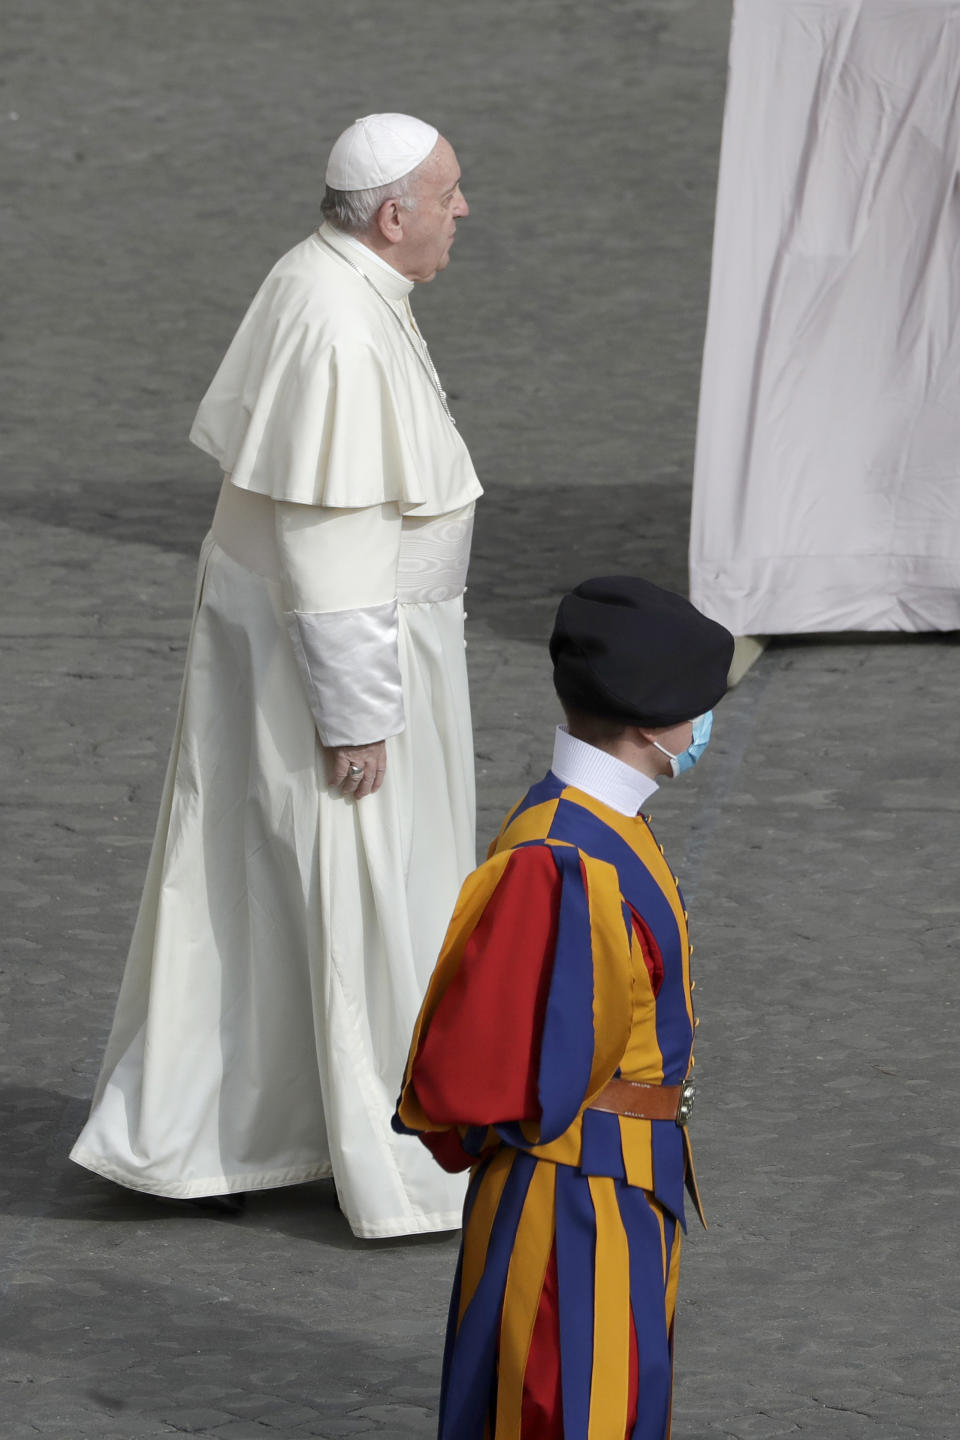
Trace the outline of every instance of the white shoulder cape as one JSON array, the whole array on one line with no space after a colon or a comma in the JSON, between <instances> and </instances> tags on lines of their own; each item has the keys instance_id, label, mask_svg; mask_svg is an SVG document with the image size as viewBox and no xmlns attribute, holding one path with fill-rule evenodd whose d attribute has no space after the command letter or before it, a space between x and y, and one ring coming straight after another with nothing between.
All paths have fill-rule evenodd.
<instances>
[{"instance_id":1,"label":"white shoulder cape","mask_svg":"<svg viewBox=\"0 0 960 1440\"><path fill-rule=\"evenodd\" d=\"M270 272L251 304L199 408L189 439L216 459L235 486L283 501L349 508L396 502L406 512L442 514L459 508L483 493L465 445L446 412L415 346L405 332L399 302L411 286L398 274L395 281L383 267L370 268L370 282L316 234L287 253Z\"/></svg>"}]
</instances>

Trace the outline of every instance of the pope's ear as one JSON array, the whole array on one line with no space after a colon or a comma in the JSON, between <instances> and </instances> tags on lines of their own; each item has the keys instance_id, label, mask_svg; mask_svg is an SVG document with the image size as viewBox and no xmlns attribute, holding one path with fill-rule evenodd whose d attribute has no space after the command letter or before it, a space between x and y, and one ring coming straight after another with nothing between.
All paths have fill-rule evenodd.
<instances>
[{"instance_id":1,"label":"pope's ear","mask_svg":"<svg viewBox=\"0 0 960 1440\"><path fill-rule=\"evenodd\" d=\"M376 217L376 224L382 235L391 243L397 243L403 239L403 229L401 208L396 199L390 198L385 201L378 211Z\"/></svg>"}]
</instances>

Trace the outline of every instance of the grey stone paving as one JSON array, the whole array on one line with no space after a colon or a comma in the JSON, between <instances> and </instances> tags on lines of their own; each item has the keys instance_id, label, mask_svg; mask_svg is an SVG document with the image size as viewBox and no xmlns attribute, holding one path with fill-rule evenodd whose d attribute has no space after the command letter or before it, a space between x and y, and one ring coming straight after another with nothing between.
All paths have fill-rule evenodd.
<instances>
[{"instance_id":1,"label":"grey stone paving","mask_svg":"<svg viewBox=\"0 0 960 1440\"><path fill-rule=\"evenodd\" d=\"M380 0L145 4L145 0L9 0L0 77L11 277L0 379L7 402L2 527L3 958L0 962L0 1438L140 1440L178 1432L236 1440L433 1434L440 1347L455 1238L365 1244L351 1239L324 1183L255 1197L243 1221L216 1220L116 1190L65 1161L94 1082L139 892L177 697L198 545L211 511L216 480L183 439L195 404L261 273L314 223L320 156L338 126L365 109L398 107L434 116L460 149L473 216L462 228L451 269L416 302L486 486L469 597L482 836L548 759L554 711L541 646L556 594L590 571L631 567L681 589L728 16L722 0L393 4ZM712 1229L690 1236L682 1274L675 1432L679 1440L948 1438L958 1433L957 982L960 647L953 636L879 642L787 643L771 649L723 706L707 760L655 802L655 824L684 882L696 926L702 1084L694 1135Z\"/></svg>"}]
</instances>

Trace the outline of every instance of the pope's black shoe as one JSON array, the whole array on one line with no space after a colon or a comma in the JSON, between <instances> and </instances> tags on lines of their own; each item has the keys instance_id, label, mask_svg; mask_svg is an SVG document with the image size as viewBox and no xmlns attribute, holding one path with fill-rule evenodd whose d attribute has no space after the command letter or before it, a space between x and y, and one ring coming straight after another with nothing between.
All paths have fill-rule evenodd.
<instances>
[{"instance_id":1,"label":"pope's black shoe","mask_svg":"<svg viewBox=\"0 0 960 1440\"><path fill-rule=\"evenodd\" d=\"M238 1216L244 1212L247 1200L247 1192L237 1192L228 1194L193 1197L185 1202L202 1210L227 1216Z\"/></svg>"}]
</instances>

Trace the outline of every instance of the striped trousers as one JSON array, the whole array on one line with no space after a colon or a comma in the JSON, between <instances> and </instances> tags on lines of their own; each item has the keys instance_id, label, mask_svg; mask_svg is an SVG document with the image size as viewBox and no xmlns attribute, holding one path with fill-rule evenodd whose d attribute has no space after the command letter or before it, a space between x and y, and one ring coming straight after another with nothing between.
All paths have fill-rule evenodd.
<instances>
[{"instance_id":1,"label":"striped trousers","mask_svg":"<svg viewBox=\"0 0 960 1440\"><path fill-rule=\"evenodd\" d=\"M672 1379L673 1324L682 1236L680 1224L650 1193L614 1178L591 1176L502 1145L475 1170L466 1201L462 1245L450 1311L442 1381L439 1440L669 1440Z\"/></svg>"}]
</instances>

